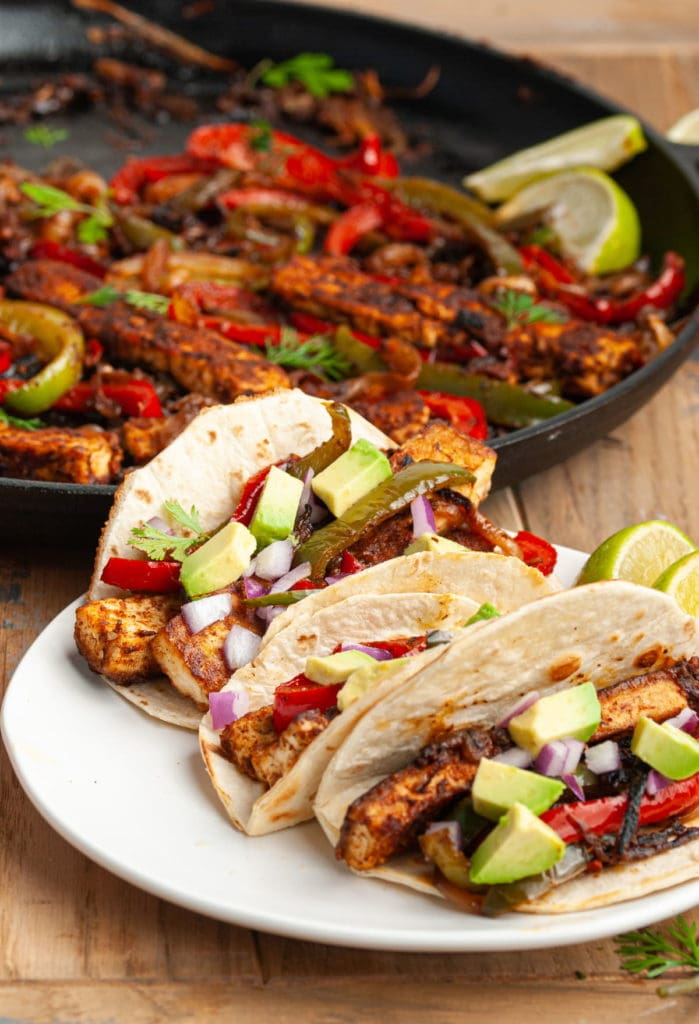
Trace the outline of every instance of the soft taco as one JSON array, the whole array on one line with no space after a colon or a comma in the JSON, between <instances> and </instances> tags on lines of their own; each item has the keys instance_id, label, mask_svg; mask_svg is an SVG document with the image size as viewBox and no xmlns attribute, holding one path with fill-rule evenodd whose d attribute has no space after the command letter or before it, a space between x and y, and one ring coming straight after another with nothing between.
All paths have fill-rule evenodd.
<instances>
[{"instance_id":1,"label":"soft taco","mask_svg":"<svg viewBox=\"0 0 699 1024\"><path fill-rule=\"evenodd\" d=\"M327 762L365 712L386 695L405 683L423 664L439 654L439 646L472 620L479 621L489 614L504 614L551 591L550 586L539 573L515 559L496 554L463 551L440 555L423 552L392 560L350 577L303 603L294 618L259 650L259 655L233 675L223 689L210 695L211 711L202 719L199 734L203 758L215 788L235 826L254 835L285 828L312 817L312 800Z\"/></svg>"},{"instance_id":2,"label":"soft taco","mask_svg":"<svg viewBox=\"0 0 699 1024\"><path fill-rule=\"evenodd\" d=\"M579 911L637 897L699 876L699 664L698 620L684 614L670 597L650 589L616 581L574 588L545 598L464 633L429 659L417 654L410 679L367 710L330 761L319 786L313 809L339 860L358 873L383 878L429 894L448 897L469 910L491 914L513 909L534 913Z\"/></svg>"},{"instance_id":3,"label":"soft taco","mask_svg":"<svg viewBox=\"0 0 699 1024\"><path fill-rule=\"evenodd\" d=\"M472 548L522 557L520 545L477 510L488 490L496 456L487 446L436 421L398 447L366 421L340 406L294 391L284 391L203 411L173 443L145 467L131 473L119 489L99 546L88 602L76 615L76 642L89 664L125 697L157 717L196 729L211 692L218 691L242 662L240 644L232 650L229 638L234 625L242 628L263 641L267 627L274 636L292 620L305 599L314 609L334 600L332 583L399 557L413 542L429 551L450 544L457 551ZM391 586L378 577L374 584L381 593Z\"/></svg>"}]
</instances>

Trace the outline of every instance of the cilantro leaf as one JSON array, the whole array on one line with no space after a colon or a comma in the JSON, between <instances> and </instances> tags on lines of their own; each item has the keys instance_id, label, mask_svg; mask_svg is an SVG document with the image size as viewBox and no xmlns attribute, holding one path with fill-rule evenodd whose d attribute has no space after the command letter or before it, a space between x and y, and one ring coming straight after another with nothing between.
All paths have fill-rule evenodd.
<instances>
[{"instance_id":1,"label":"cilantro leaf","mask_svg":"<svg viewBox=\"0 0 699 1024\"><path fill-rule=\"evenodd\" d=\"M14 416L5 411L4 409L0 408L0 422L9 426L31 430L42 429L45 425L40 419L35 418L26 419Z\"/></svg>"},{"instance_id":2,"label":"cilantro leaf","mask_svg":"<svg viewBox=\"0 0 699 1024\"><path fill-rule=\"evenodd\" d=\"M70 134L68 130L64 128L52 128L47 125L41 124L28 127L24 132L24 136L25 140L34 145L40 146L44 148L50 148L56 144L64 141L68 139Z\"/></svg>"},{"instance_id":3,"label":"cilantro leaf","mask_svg":"<svg viewBox=\"0 0 699 1024\"><path fill-rule=\"evenodd\" d=\"M532 296L527 293L517 291L513 289L504 289L492 302L493 307L505 317L508 329L538 322L555 323L563 323L566 319L564 314L547 306L535 304Z\"/></svg>"},{"instance_id":4,"label":"cilantro leaf","mask_svg":"<svg viewBox=\"0 0 699 1024\"><path fill-rule=\"evenodd\" d=\"M274 88L281 88L293 81L299 82L312 95L317 98L324 98L333 92L349 92L355 87L354 75L346 70L335 67L334 59L331 55L323 53L301 53L291 59L269 66L260 77L263 84Z\"/></svg>"},{"instance_id":5,"label":"cilantro leaf","mask_svg":"<svg viewBox=\"0 0 699 1024\"><path fill-rule=\"evenodd\" d=\"M272 128L270 122L261 120L251 122L251 128L254 129L250 139L250 146L252 150L259 152L268 152L272 144Z\"/></svg>"},{"instance_id":6,"label":"cilantro leaf","mask_svg":"<svg viewBox=\"0 0 699 1024\"><path fill-rule=\"evenodd\" d=\"M201 543L212 535L203 530L198 512L194 504L188 513L177 500L164 501L164 508L172 519L190 531L191 535L183 536L174 535L148 523L141 527L132 529L129 542L131 546L146 553L150 559L159 560L167 558L182 562L190 548Z\"/></svg>"},{"instance_id":7,"label":"cilantro leaf","mask_svg":"<svg viewBox=\"0 0 699 1024\"><path fill-rule=\"evenodd\" d=\"M279 344L272 344L268 342L265 346L265 356L271 362L289 368L314 370L332 381L342 380L351 374L351 366L349 360L336 349L331 338L325 335L315 335L305 341L301 341L296 331L286 327L282 332Z\"/></svg>"},{"instance_id":8,"label":"cilantro leaf","mask_svg":"<svg viewBox=\"0 0 699 1024\"><path fill-rule=\"evenodd\" d=\"M78 224L76 230L76 235L79 241L88 244L92 244L104 240L109 236L106 227L97 216L91 215Z\"/></svg>"},{"instance_id":9,"label":"cilantro leaf","mask_svg":"<svg viewBox=\"0 0 699 1024\"><path fill-rule=\"evenodd\" d=\"M111 285L106 285L85 295L79 300L81 303L101 307L106 307L117 301L121 300L132 306L163 314L168 311L170 300L168 296L153 293L130 289L125 292L120 291Z\"/></svg>"},{"instance_id":10,"label":"cilantro leaf","mask_svg":"<svg viewBox=\"0 0 699 1024\"><path fill-rule=\"evenodd\" d=\"M118 300L123 298L123 294L111 285L106 285L83 296L79 301L81 303L101 307L105 307Z\"/></svg>"},{"instance_id":11,"label":"cilantro leaf","mask_svg":"<svg viewBox=\"0 0 699 1024\"><path fill-rule=\"evenodd\" d=\"M50 185L26 182L20 185L20 191L36 204L35 216L40 218L49 217L64 211L73 211L86 214L86 218L77 225L76 234L79 241L89 244L103 240L107 237L107 229L113 225L113 217L110 210L103 201L94 206L82 203L65 191Z\"/></svg>"},{"instance_id":12,"label":"cilantro leaf","mask_svg":"<svg viewBox=\"0 0 699 1024\"><path fill-rule=\"evenodd\" d=\"M699 935L697 924L689 921L682 915L678 915L669 925L666 930L647 928L618 936L615 941L623 969L634 974L644 974L649 978L655 978L670 970L683 967L690 968L695 972L691 977L657 989L659 995L675 995L699 990Z\"/></svg>"},{"instance_id":13,"label":"cilantro leaf","mask_svg":"<svg viewBox=\"0 0 699 1024\"><path fill-rule=\"evenodd\" d=\"M201 524L198 511L193 504L188 513L177 500L169 500L164 502L164 506L170 517L197 535L202 535L204 531Z\"/></svg>"}]
</instances>

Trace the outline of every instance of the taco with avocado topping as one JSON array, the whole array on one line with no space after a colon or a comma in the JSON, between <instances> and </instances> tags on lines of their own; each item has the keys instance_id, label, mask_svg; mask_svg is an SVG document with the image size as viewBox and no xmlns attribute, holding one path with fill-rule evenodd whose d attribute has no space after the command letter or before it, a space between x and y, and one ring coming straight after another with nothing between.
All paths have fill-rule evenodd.
<instances>
[{"instance_id":1,"label":"taco with avocado topping","mask_svg":"<svg viewBox=\"0 0 699 1024\"><path fill-rule=\"evenodd\" d=\"M496 551L522 559L525 553L517 541L489 522L477 507L489 488L496 455L486 446L437 421L399 447L346 407L287 390L204 410L173 443L146 466L130 473L119 489L99 546L88 601L76 614L76 644L92 669L103 675L122 695L156 717L195 729L212 693L221 689L233 672L249 660L256 646L286 627L307 600L314 609L332 601L337 582L401 557L407 549ZM550 571L552 547L541 540L540 549ZM541 593L551 587L536 572ZM384 593L387 585L379 575L374 584Z\"/></svg>"},{"instance_id":2,"label":"taco with avocado topping","mask_svg":"<svg viewBox=\"0 0 699 1024\"><path fill-rule=\"evenodd\" d=\"M357 873L387 879L449 900L474 913L493 914L511 910L539 913L579 911L631 899L699 876L699 624L665 594L625 582L613 581L572 588L462 632L432 656L416 655L411 678L369 708L333 755L319 785L313 809L339 860Z\"/></svg>"}]
</instances>

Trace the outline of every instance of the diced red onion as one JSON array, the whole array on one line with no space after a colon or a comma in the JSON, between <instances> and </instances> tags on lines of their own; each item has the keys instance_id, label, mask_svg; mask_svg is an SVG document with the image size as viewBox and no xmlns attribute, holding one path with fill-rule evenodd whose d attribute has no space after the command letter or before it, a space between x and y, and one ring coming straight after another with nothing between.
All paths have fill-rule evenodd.
<instances>
[{"instance_id":1,"label":"diced red onion","mask_svg":"<svg viewBox=\"0 0 699 1024\"><path fill-rule=\"evenodd\" d=\"M645 790L649 796L653 796L664 789L671 784L671 780L654 769L651 769L647 778Z\"/></svg>"},{"instance_id":2,"label":"diced red onion","mask_svg":"<svg viewBox=\"0 0 699 1024\"><path fill-rule=\"evenodd\" d=\"M390 652L383 649L361 644L342 643L341 647L341 651L357 651L368 655L378 661L390 660L391 656Z\"/></svg>"},{"instance_id":3,"label":"diced red onion","mask_svg":"<svg viewBox=\"0 0 699 1024\"><path fill-rule=\"evenodd\" d=\"M243 584L245 596L246 598L251 599L263 596L267 593L269 588L258 580L253 578L245 578Z\"/></svg>"},{"instance_id":4,"label":"diced red onion","mask_svg":"<svg viewBox=\"0 0 699 1024\"><path fill-rule=\"evenodd\" d=\"M231 688L209 694L209 706L213 728L218 731L245 715L249 708L249 696L246 690L241 686L231 686Z\"/></svg>"},{"instance_id":5,"label":"diced red onion","mask_svg":"<svg viewBox=\"0 0 699 1024\"><path fill-rule=\"evenodd\" d=\"M504 751L494 756L492 760L524 769L528 768L532 764L533 758L529 752L521 748L515 746Z\"/></svg>"},{"instance_id":6,"label":"diced red onion","mask_svg":"<svg viewBox=\"0 0 699 1024\"><path fill-rule=\"evenodd\" d=\"M670 719L666 720L664 724L673 726L692 735L695 734L699 725L699 717L691 708L686 707L677 715Z\"/></svg>"},{"instance_id":7,"label":"diced red onion","mask_svg":"<svg viewBox=\"0 0 699 1024\"><path fill-rule=\"evenodd\" d=\"M313 494L311 484L315 474L313 469L309 468L306 473L303 480L303 487L299 502L299 511L302 511L306 505L310 504L311 494Z\"/></svg>"},{"instance_id":8,"label":"diced red onion","mask_svg":"<svg viewBox=\"0 0 699 1024\"><path fill-rule=\"evenodd\" d=\"M224 618L232 612L232 599L229 591L210 595L182 605L181 611L183 619L192 634L196 634L211 624Z\"/></svg>"},{"instance_id":9,"label":"diced red onion","mask_svg":"<svg viewBox=\"0 0 699 1024\"><path fill-rule=\"evenodd\" d=\"M333 575L324 577L324 582L329 586L342 581L344 579L348 576L353 574L349 573L340 573Z\"/></svg>"},{"instance_id":10,"label":"diced red onion","mask_svg":"<svg viewBox=\"0 0 699 1024\"><path fill-rule=\"evenodd\" d=\"M234 671L244 666L254 659L258 652L261 644L261 637L252 631L236 623L230 630L223 643L223 655L228 668Z\"/></svg>"},{"instance_id":11,"label":"diced red onion","mask_svg":"<svg viewBox=\"0 0 699 1024\"><path fill-rule=\"evenodd\" d=\"M585 754L585 762L590 771L597 775L604 774L618 770L621 766L621 760L620 751L618 743L612 740L609 740L588 748Z\"/></svg>"},{"instance_id":12,"label":"diced red onion","mask_svg":"<svg viewBox=\"0 0 699 1024\"><path fill-rule=\"evenodd\" d=\"M462 831L459 822L454 820L444 820L440 821L432 822L425 831L425 835L432 834L438 832L446 831L454 845L460 850L462 842Z\"/></svg>"},{"instance_id":13,"label":"diced red onion","mask_svg":"<svg viewBox=\"0 0 699 1024\"><path fill-rule=\"evenodd\" d=\"M272 542L257 555L255 572L257 576L267 580L277 580L289 572L293 558L294 550L291 538Z\"/></svg>"},{"instance_id":14,"label":"diced red onion","mask_svg":"<svg viewBox=\"0 0 699 1024\"><path fill-rule=\"evenodd\" d=\"M566 773L561 776L562 780L578 800L583 801L585 797L584 791L578 778L573 773Z\"/></svg>"},{"instance_id":15,"label":"diced red onion","mask_svg":"<svg viewBox=\"0 0 699 1024\"><path fill-rule=\"evenodd\" d=\"M436 533L436 523L432 507L429 501L423 494L412 500L410 506L413 524L413 537L416 538L426 533Z\"/></svg>"},{"instance_id":16,"label":"diced red onion","mask_svg":"<svg viewBox=\"0 0 699 1024\"><path fill-rule=\"evenodd\" d=\"M304 484L299 503L299 512L303 511L305 506L310 506L310 518L311 524L315 525L327 518L328 514L328 508L317 497L312 488L312 480L314 476L313 468L309 468L304 478Z\"/></svg>"},{"instance_id":17,"label":"diced red onion","mask_svg":"<svg viewBox=\"0 0 699 1024\"><path fill-rule=\"evenodd\" d=\"M540 695L538 691L532 691L515 704L509 713L497 724L496 728L506 728L512 719L521 714L539 700Z\"/></svg>"},{"instance_id":18,"label":"diced red onion","mask_svg":"<svg viewBox=\"0 0 699 1024\"><path fill-rule=\"evenodd\" d=\"M277 579L270 588L270 593L281 593L289 590L297 583L307 578L311 572L311 562L304 562Z\"/></svg>"},{"instance_id":19,"label":"diced red onion","mask_svg":"<svg viewBox=\"0 0 699 1024\"><path fill-rule=\"evenodd\" d=\"M144 524L170 536L174 536L174 532L163 518L159 516L153 516Z\"/></svg>"},{"instance_id":20,"label":"diced red onion","mask_svg":"<svg viewBox=\"0 0 699 1024\"><path fill-rule=\"evenodd\" d=\"M578 764L584 748L584 743L576 739L569 738L553 741L542 748L535 761L535 767L537 772L550 777L561 777L574 771Z\"/></svg>"}]
</instances>

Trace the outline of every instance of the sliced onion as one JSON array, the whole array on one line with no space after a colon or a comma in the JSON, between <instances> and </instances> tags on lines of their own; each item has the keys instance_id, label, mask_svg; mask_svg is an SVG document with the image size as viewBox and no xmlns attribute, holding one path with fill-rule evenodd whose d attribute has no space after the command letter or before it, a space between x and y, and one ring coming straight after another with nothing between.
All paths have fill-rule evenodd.
<instances>
[{"instance_id":1,"label":"sliced onion","mask_svg":"<svg viewBox=\"0 0 699 1024\"><path fill-rule=\"evenodd\" d=\"M174 536L174 532L163 518L159 516L153 516L144 524L170 536Z\"/></svg>"},{"instance_id":2,"label":"sliced onion","mask_svg":"<svg viewBox=\"0 0 699 1024\"><path fill-rule=\"evenodd\" d=\"M536 771L550 777L559 777L574 772L580 760L584 747L584 742L571 738L552 741L545 745L538 754L535 763Z\"/></svg>"},{"instance_id":3,"label":"sliced onion","mask_svg":"<svg viewBox=\"0 0 699 1024\"><path fill-rule=\"evenodd\" d=\"M521 714L539 700L540 695L538 691L532 691L515 704L509 713L497 724L496 728L506 728L510 721L514 718Z\"/></svg>"},{"instance_id":4,"label":"sliced onion","mask_svg":"<svg viewBox=\"0 0 699 1024\"><path fill-rule=\"evenodd\" d=\"M218 692L210 692L209 697L209 706L213 728L218 731L245 715L249 708L249 696L244 687L235 685Z\"/></svg>"},{"instance_id":5,"label":"sliced onion","mask_svg":"<svg viewBox=\"0 0 699 1024\"><path fill-rule=\"evenodd\" d=\"M670 725L688 733L694 735L699 725L699 717L691 708L686 707L677 715L670 719L666 720L663 724Z\"/></svg>"},{"instance_id":6,"label":"sliced onion","mask_svg":"<svg viewBox=\"0 0 699 1024\"><path fill-rule=\"evenodd\" d=\"M314 475L313 469L309 468L304 477L304 484L299 503L299 512L302 512L306 506L310 506L310 520L312 525L316 525L328 517L328 510L325 504L321 502L315 494L311 486Z\"/></svg>"},{"instance_id":7,"label":"sliced onion","mask_svg":"<svg viewBox=\"0 0 699 1024\"><path fill-rule=\"evenodd\" d=\"M651 769L647 777L645 790L648 795L652 796L663 790L673 782L655 769Z\"/></svg>"},{"instance_id":8,"label":"sliced onion","mask_svg":"<svg viewBox=\"0 0 699 1024\"><path fill-rule=\"evenodd\" d=\"M433 510L429 501L424 495L420 495L411 502L410 507L413 524L413 537L416 538L426 533L436 533L436 524Z\"/></svg>"},{"instance_id":9,"label":"sliced onion","mask_svg":"<svg viewBox=\"0 0 699 1024\"><path fill-rule=\"evenodd\" d=\"M224 592L210 595L182 605L181 611L183 619L192 634L196 634L211 624L224 618L232 612L232 598L230 592Z\"/></svg>"},{"instance_id":10,"label":"sliced onion","mask_svg":"<svg viewBox=\"0 0 699 1024\"><path fill-rule=\"evenodd\" d=\"M425 831L424 834L427 835L439 832L446 831L451 841L457 849L460 849L462 844L462 831L459 822L455 820L445 820L441 821L432 822Z\"/></svg>"},{"instance_id":11,"label":"sliced onion","mask_svg":"<svg viewBox=\"0 0 699 1024\"><path fill-rule=\"evenodd\" d=\"M228 668L234 671L244 666L254 659L261 647L261 637L252 631L236 623L230 630L223 643L223 655Z\"/></svg>"},{"instance_id":12,"label":"sliced onion","mask_svg":"<svg viewBox=\"0 0 699 1024\"><path fill-rule=\"evenodd\" d=\"M278 605L271 606L264 606L256 609L256 615L268 626L271 622L271 621L286 610L286 606Z\"/></svg>"},{"instance_id":13,"label":"sliced onion","mask_svg":"<svg viewBox=\"0 0 699 1024\"><path fill-rule=\"evenodd\" d=\"M342 643L341 647L341 651L350 651L352 650L364 653L379 661L391 660L391 655L389 651L383 649L361 644Z\"/></svg>"},{"instance_id":14,"label":"sliced onion","mask_svg":"<svg viewBox=\"0 0 699 1024\"><path fill-rule=\"evenodd\" d=\"M571 773L566 773L561 776L562 780L578 800L584 801L585 797L585 793L577 776Z\"/></svg>"},{"instance_id":15,"label":"sliced onion","mask_svg":"<svg viewBox=\"0 0 699 1024\"><path fill-rule=\"evenodd\" d=\"M515 746L504 751L494 756L492 760L524 769L528 768L532 764L533 758L529 752L521 748Z\"/></svg>"},{"instance_id":16,"label":"sliced onion","mask_svg":"<svg viewBox=\"0 0 699 1024\"><path fill-rule=\"evenodd\" d=\"M311 562L304 562L277 579L270 588L270 593L281 593L289 590L297 583L304 579L308 578L311 572Z\"/></svg>"},{"instance_id":17,"label":"sliced onion","mask_svg":"<svg viewBox=\"0 0 699 1024\"><path fill-rule=\"evenodd\" d=\"M267 593L269 588L258 580L253 578L245 578L243 584L245 596L246 598L251 599L263 596Z\"/></svg>"},{"instance_id":18,"label":"sliced onion","mask_svg":"<svg viewBox=\"0 0 699 1024\"><path fill-rule=\"evenodd\" d=\"M289 572L293 558L294 550L291 538L272 542L259 553L256 558L256 575L267 580L276 580Z\"/></svg>"},{"instance_id":19,"label":"sliced onion","mask_svg":"<svg viewBox=\"0 0 699 1024\"><path fill-rule=\"evenodd\" d=\"M588 748L585 754L585 762L590 771L597 775L604 774L618 770L621 766L621 758L619 744L613 740L609 740Z\"/></svg>"}]
</instances>

